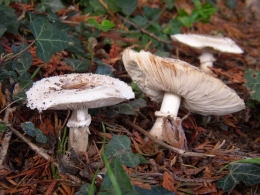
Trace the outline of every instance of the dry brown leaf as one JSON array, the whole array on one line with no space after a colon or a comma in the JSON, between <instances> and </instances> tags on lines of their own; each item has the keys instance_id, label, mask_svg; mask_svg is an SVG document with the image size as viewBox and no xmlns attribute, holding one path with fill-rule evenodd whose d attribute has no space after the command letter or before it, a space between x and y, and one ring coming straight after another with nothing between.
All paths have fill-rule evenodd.
<instances>
[{"instance_id":1,"label":"dry brown leaf","mask_svg":"<svg viewBox=\"0 0 260 195\"><path fill-rule=\"evenodd\" d=\"M162 185L163 187L170 191L176 192L176 188L174 186L175 181L174 179L169 173L165 172L164 172L163 176L163 180Z\"/></svg>"}]
</instances>

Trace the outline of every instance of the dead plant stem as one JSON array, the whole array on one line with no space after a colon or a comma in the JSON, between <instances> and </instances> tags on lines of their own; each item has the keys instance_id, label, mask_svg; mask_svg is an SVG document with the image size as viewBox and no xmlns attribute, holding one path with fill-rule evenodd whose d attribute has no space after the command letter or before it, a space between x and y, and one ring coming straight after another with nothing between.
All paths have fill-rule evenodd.
<instances>
[{"instance_id":1,"label":"dead plant stem","mask_svg":"<svg viewBox=\"0 0 260 195\"><path fill-rule=\"evenodd\" d=\"M148 132L137 125L128 120L124 120L125 124L126 123L143 134L153 141L154 142L168 149L181 155L182 156L186 157L190 156L197 157L213 157L216 155L201 153L194 152L190 152L174 147L169 145L158 139L154 137Z\"/></svg>"}]
</instances>

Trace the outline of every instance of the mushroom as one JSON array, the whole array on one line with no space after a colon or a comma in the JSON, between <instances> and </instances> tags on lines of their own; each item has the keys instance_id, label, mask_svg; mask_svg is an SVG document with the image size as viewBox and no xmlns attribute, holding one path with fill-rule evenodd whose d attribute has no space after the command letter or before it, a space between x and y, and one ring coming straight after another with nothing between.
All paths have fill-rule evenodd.
<instances>
[{"instance_id":1,"label":"mushroom","mask_svg":"<svg viewBox=\"0 0 260 195\"><path fill-rule=\"evenodd\" d=\"M43 79L34 83L32 87L26 92L27 98L27 107L33 109L37 109L40 111L49 109L62 110L72 110L72 113L67 125L70 129L69 138L69 145L76 153L81 154L85 152L88 144L89 126L91 122L91 117L88 113L88 109L114 105L126 100L134 98L134 94L131 88L125 83L117 79L108 76L88 73L80 74L75 73L73 74L68 74L59 76L55 76Z\"/></svg>"},{"instance_id":2,"label":"mushroom","mask_svg":"<svg viewBox=\"0 0 260 195\"><path fill-rule=\"evenodd\" d=\"M170 58L163 58L144 51L136 52L130 49L126 49L123 53L122 59L125 67L134 82L136 82L143 92L150 97L152 101L162 102L160 111L155 112L156 120L150 132L154 136L162 140L169 141L174 145L186 149L186 140L185 135L181 126L181 120L177 116L180 104L182 99L183 106L190 111L196 113L203 115L224 115L239 111L245 108L244 102L236 93L236 92L227 86L220 80L183 61Z\"/></svg>"},{"instance_id":3,"label":"mushroom","mask_svg":"<svg viewBox=\"0 0 260 195\"><path fill-rule=\"evenodd\" d=\"M194 48L203 49L203 53L199 56L200 64L200 68L204 71L210 73L211 73L211 70L207 67L213 67L213 63L214 63L216 59L214 57L212 53L212 49L222 52L228 53L239 54L243 53L243 51L232 39L225 37L219 37L206 35L192 34L174 34L176 35L171 35L171 38L174 40L187 45Z\"/></svg>"}]
</instances>

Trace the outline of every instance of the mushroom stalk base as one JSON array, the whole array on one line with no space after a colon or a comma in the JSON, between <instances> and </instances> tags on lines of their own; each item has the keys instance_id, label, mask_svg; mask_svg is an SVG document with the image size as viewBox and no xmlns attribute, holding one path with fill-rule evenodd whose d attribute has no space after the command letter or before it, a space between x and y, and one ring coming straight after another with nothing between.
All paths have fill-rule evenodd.
<instances>
[{"instance_id":1,"label":"mushroom stalk base","mask_svg":"<svg viewBox=\"0 0 260 195\"><path fill-rule=\"evenodd\" d=\"M159 113L158 111L154 114L158 117L157 118L150 132L150 134L157 138L162 140L163 138L162 133L163 129L162 127L163 121L163 117L172 116L172 117L176 117L179 109L181 98L178 96L174 94L169 93L165 93L163 99Z\"/></svg>"},{"instance_id":2,"label":"mushroom stalk base","mask_svg":"<svg viewBox=\"0 0 260 195\"><path fill-rule=\"evenodd\" d=\"M70 129L69 136L69 147L74 149L73 150L78 154L82 154L86 152L88 144L88 137L90 133L89 130L89 126L91 122L91 117L88 113L88 109L79 109L73 111L71 116L67 124L67 125Z\"/></svg>"},{"instance_id":3,"label":"mushroom stalk base","mask_svg":"<svg viewBox=\"0 0 260 195\"><path fill-rule=\"evenodd\" d=\"M181 125L181 119L177 117L178 112L181 100L180 96L178 96L174 94L169 93L165 93L163 99L161 106L160 111L158 111L154 114L158 117L157 118L150 132L151 135L161 140L163 140L174 146L179 147L177 148L187 149L186 138L183 129Z\"/></svg>"},{"instance_id":4,"label":"mushroom stalk base","mask_svg":"<svg viewBox=\"0 0 260 195\"><path fill-rule=\"evenodd\" d=\"M82 154L86 152L88 144L89 128L87 127L72 127L71 129L70 127L69 138L69 147L74 149L73 150L78 154Z\"/></svg>"}]
</instances>

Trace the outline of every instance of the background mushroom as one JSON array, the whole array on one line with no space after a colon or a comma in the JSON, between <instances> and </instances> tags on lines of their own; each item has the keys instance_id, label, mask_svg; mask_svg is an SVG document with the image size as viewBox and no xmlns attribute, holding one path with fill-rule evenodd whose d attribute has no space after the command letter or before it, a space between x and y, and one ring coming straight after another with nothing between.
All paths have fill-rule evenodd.
<instances>
[{"instance_id":1,"label":"background mushroom","mask_svg":"<svg viewBox=\"0 0 260 195\"><path fill-rule=\"evenodd\" d=\"M181 100L185 108L186 108L192 112L204 115L223 115L239 111L245 108L244 102L236 93L236 92L227 86L220 80L183 61L169 58L163 58L144 51L136 52L130 49L126 49L123 53L123 57L122 57L125 68L131 77L146 94L151 97L151 99L158 102L162 102L160 111L155 113L157 118L150 132L154 136L169 142L174 145L182 148L186 147L185 140L185 136L182 129L180 120L177 116Z\"/></svg>"},{"instance_id":2,"label":"background mushroom","mask_svg":"<svg viewBox=\"0 0 260 195\"><path fill-rule=\"evenodd\" d=\"M26 92L27 98L27 106L33 109L37 109L40 111L49 109L62 110L73 110L72 114L67 124L70 129L69 138L69 146L73 148L78 154L85 152L87 148L88 142L89 126L91 122L91 117L88 113L88 108L95 108L113 105L129 99L134 98L134 94L131 88L125 83L117 79L108 76L88 73L83 74L70 74L45 78L34 83L32 87Z\"/></svg>"},{"instance_id":3,"label":"background mushroom","mask_svg":"<svg viewBox=\"0 0 260 195\"><path fill-rule=\"evenodd\" d=\"M243 53L243 51L232 39L225 37L220 37L204 35L194 34L174 34L176 35L171 35L171 38L175 41L182 43L194 48L202 49L202 53L199 57L200 63L200 67L203 71L211 73L210 72L212 71L207 67L213 67L213 64L216 59L214 57L212 53L212 49L222 52L228 53L239 54Z\"/></svg>"}]
</instances>

